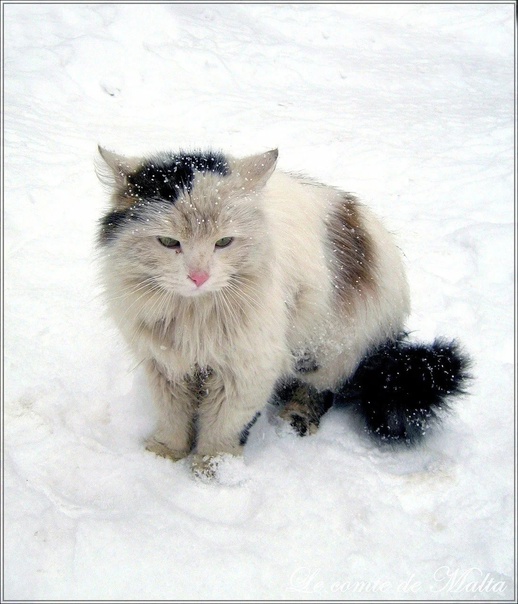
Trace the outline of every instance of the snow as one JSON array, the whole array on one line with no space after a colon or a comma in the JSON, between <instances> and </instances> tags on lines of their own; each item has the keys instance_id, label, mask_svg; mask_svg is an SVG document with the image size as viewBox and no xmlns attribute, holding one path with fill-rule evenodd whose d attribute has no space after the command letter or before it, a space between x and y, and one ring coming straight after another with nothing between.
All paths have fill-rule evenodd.
<instances>
[{"instance_id":1,"label":"snow","mask_svg":"<svg viewBox=\"0 0 518 604\"><path fill-rule=\"evenodd\" d=\"M185 599L376 599L511 600L515 597L513 529L514 383L513 300L514 3L472 4L4 4L5 185L4 432L4 598L8 600ZM378 447L357 430L347 410L331 410L317 435L302 439L278 427L274 410L267 410L252 429L244 461L224 465L220 480L207 485L193 480L186 460L175 464L147 453L142 444L155 419L144 378L102 309L94 244L96 224L108 201L92 169L98 143L124 154L214 145L236 155L280 148L280 169L300 171L359 195L384 218L404 250L413 297L413 312L409 326L417 339L429 340L437 335L458 338L474 358L476 381L441 428L419 449Z\"/></svg>"}]
</instances>

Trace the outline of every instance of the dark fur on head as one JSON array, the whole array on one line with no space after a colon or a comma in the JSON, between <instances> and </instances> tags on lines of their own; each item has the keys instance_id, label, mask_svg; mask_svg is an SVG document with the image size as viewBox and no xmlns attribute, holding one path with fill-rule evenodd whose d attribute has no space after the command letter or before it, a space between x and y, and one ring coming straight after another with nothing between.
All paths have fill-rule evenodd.
<instances>
[{"instance_id":1,"label":"dark fur on head","mask_svg":"<svg viewBox=\"0 0 518 604\"><path fill-rule=\"evenodd\" d=\"M142 199L158 198L162 200L168 200L174 204L181 190L191 191L195 172L210 172L224 176L230 173L230 169L224 155L218 152L210 151L205 152L198 151L191 153L181 152L177 154L169 154L163 153L150 158L136 171L128 175L127 180L128 195Z\"/></svg>"},{"instance_id":2,"label":"dark fur on head","mask_svg":"<svg viewBox=\"0 0 518 604\"><path fill-rule=\"evenodd\" d=\"M341 387L335 397L335 402L350 404L372 434L383 441L401 441L410 444L418 442L425 434L430 426L439 421L441 413L449 410L449 397L465 393L466 382L471 378L468 372L471 362L455 341L451 342L438 338L431 344L411 343L403 337L395 341L388 342L376 349L361 362L352 378Z\"/></svg>"},{"instance_id":3,"label":"dark fur on head","mask_svg":"<svg viewBox=\"0 0 518 604\"><path fill-rule=\"evenodd\" d=\"M147 206L155 201L175 203L182 191L191 192L196 172L218 174L226 177L231 171L226 157L220 152L208 150L204 152L200 151L157 154L137 162L131 160L126 165L123 160L118 163L119 178L115 183L115 194L119 201L117 209L109 212L100 220L101 226L99 241L102 244L110 243L116 235L118 230L133 221L145 220L144 215ZM105 168L98 166L98 173L103 182L112 182L110 173L105 173ZM107 154L103 149L100 154Z\"/></svg>"}]
</instances>

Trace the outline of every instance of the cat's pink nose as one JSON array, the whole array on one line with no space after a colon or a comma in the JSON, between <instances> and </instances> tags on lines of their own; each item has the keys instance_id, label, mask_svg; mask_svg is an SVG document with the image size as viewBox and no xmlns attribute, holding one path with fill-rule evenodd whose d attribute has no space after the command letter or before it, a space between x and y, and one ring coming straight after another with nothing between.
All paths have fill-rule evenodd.
<instances>
[{"instance_id":1,"label":"cat's pink nose","mask_svg":"<svg viewBox=\"0 0 518 604\"><path fill-rule=\"evenodd\" d=\"M209 273L202 271L194 271L190 273L189 274L189 278L195 283L197 287L199 287L208 280L210 276Z\"/></svg>"}]
</instances>

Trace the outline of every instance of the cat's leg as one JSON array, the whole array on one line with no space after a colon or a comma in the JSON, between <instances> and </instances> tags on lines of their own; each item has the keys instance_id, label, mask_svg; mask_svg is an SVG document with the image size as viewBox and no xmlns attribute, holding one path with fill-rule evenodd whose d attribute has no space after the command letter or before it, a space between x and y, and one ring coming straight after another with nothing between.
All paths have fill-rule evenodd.
<instances>
[{"instance_id":1,"label":"cat's leg","mask_svg":"<svg viewBox=\"0 0 518 604\"><path fill-rule=\"evenodd\" d=\"M309 349L304 349L293 353L294 360L292 369L293 377L286 379L277 385L275 394L278 401L284 405L279 417L290 424L293 429L301 436L313 434L318 430L321 418L331 407L333 403L333 394L324 387L317 388L307 381L322 371L321 360L314 352Z\"/></svg>"},{"instance_id":2,"label":"cat's leg","mask_svg":"<svg viewBox=\"0 0 518 604\"><path fill-rule=\"evenodd\" d=\"M281 402L285 402L285 405L279 415L280 418L288 422L297 433L301 436L313 434L317 431L319 426L321 417L330 409L333 404L333 394L329 391L319 391L311 385L298 380L293 380L278 388L276 393Z\"/></svg>"},{"instance_id":3,"label":"cat's leg","mask_svg":"<svg viewBox=\"0 0 518 604\"><path fill-rule=\"evenodd\" d=\"M155 434L146 441L146 449L158 455L176 461L189 455L194 441L194 426L195 404L189 382L183 379L173 382L167 379L159 370L154 361L149 361L146 368L154 402L158 412L158 425Z\"/></svg>"},{"instance_id":4,"label":"cat's leg","mask_svg":"<svg viewBox=\"0 0 518 604\"><path fill-rule=\"evenodd\" d=\"M267 372L260 375L249 369L246 381L236 379L235 375L224 376L216 372L207 382L207 394L200 404L198 411L198 429L195 455L193 461L193 470L195 475L201 478L212 478L216 472L218 461L225 455L241 456L247 439L249 430L268 401L275 383L275 376L272 370L270 377Z\"/></svg>"}]
</instances>

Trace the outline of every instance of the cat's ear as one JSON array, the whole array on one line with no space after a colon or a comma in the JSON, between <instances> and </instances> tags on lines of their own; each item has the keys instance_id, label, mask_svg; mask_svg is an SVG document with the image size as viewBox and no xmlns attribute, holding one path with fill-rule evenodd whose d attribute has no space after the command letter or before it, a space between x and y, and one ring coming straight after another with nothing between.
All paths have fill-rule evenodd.
<instances>
[{"instance_id":1,"label":"cat's ear","mask_svg":"<svg viewBox=\"0 0 518 604\"><path fill-rule=\"evenodd\" d=\"M239 176L243 183L246 189L258 189L264 186L274 171L277 162L278 154L278 149L273 149L268 152L239 159L234 159L231 164L232 172Z\"/></svg>"},{"instance_id":2,"label":"cat's ear","mask_svg":"<svg viewBox=\"0 0 518 604\"><path fill-rule=\"evenodd\" d=\"M127 184L127 177L138 169L141 165L141 159L136 157L128 157L122 156L98 146L99 153L104 162L96 162L96 171L99 178L103 183L113 187L125 187Z\"/></svg>"}]
</instances>

